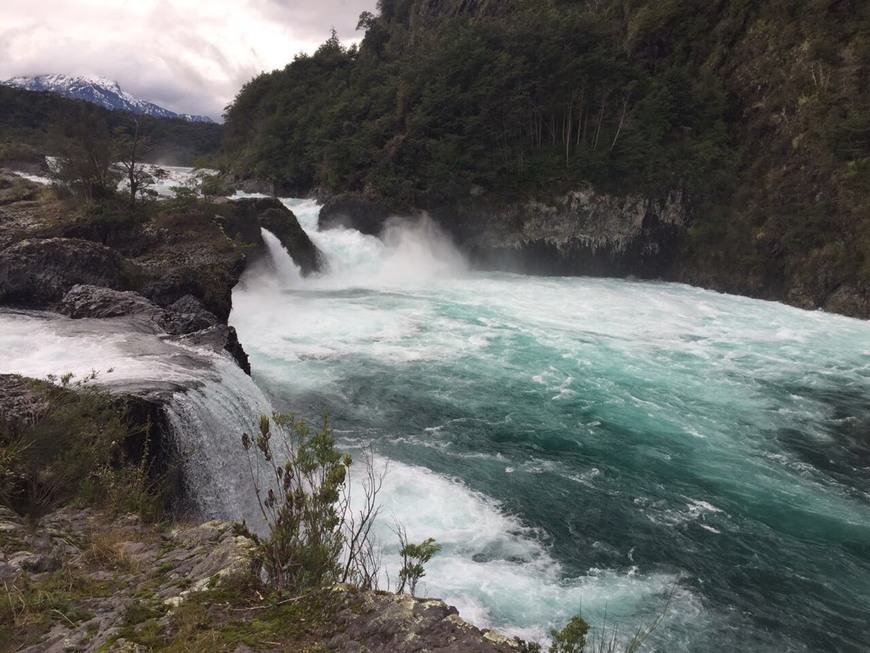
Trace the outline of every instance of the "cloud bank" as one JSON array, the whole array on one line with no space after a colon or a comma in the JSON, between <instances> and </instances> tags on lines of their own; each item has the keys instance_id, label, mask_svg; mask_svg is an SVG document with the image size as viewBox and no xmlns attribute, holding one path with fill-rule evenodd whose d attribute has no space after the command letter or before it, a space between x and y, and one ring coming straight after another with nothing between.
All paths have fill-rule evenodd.
<instances>
[{"instance_id":1,"label":"cloud bank","mask_svg":"<svg viewBox=\"0 0 870 653\"><path fill-rule=\"evenodd\" d=\"M117 81L123 89L136 96L180 113L205 114L217 119L244 83L261 72L283 67L299 52L313 52L335 29L342 41L349 42L361 36L355 29L360 12L375 10L376 0L163 0L27 0L0 0L0 78L48 73L100 75Z\"/></svg>"}]
</instances>

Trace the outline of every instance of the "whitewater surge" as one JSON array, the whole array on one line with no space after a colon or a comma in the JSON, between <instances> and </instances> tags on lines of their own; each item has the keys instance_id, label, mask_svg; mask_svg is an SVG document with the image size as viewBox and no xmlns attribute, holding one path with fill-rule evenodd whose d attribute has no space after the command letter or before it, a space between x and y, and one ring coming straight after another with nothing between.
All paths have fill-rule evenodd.
<instances>
[{"instance_id":1,"label":"whitewater surge","mask_svg":"<svg viewBox=\"0 0 870 653\"><path fill-rule=\"evenodd\" d=\"M278 407L315 418L325 410L331 415L341 446L355 452L372 445L379 459L392 461L382 497L386 516L378 531L386 548L386 572L395 579L398 567L393 521L404 523L414 541L434 536L445 548L427 566L422 590L456 605L474 622L536 639L580 611L599 631L603 621L627 634L668 608L653 641L656 651L861 650L870 637L866 617L870 608L870 528L870 445L870 326L865 322L671 284L604 279L548 278L471 271L450 241L428 221L392 220L380 240L349 229L317 231L318 204L307 200L284 200L328 261L326 271L314 276L289 275L277 284L274 269L251 270L235 290L232 320L251 357L255 378Z\"/></svg>"}]
</instances>

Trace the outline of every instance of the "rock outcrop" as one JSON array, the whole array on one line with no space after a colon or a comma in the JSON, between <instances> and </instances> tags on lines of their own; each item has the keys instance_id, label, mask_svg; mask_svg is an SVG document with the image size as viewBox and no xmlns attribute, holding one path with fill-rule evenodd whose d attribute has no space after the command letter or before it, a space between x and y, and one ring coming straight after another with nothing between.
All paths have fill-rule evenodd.
<instances>
[{"instance_id":1,"label":"rock outcrop","mask_svg":"<svg viewBox=\"0 0 870 653\"><path fill-rule=\"evenodd\" d=\"M141 281L141 275L134 264L113 250L101 244L77 239L51 238L47 239L26 239L0 251L0 303L36 307L43 307L57 302L76 284L86 284L121 290L137 288Z\"/></svg>"},{"instance_id":2,"label":"rock outcrop","mask_svg":"<svg viewBox=\"0 0 870 653\"><path fill-rule=\"evenodd\" d=\"M89 318L100 319L137 316L152 324L156 333L164 333L175 336L184 336L180 341L199 346L205 345L217 351L226 350L247 374L251 372L248 357L240 343L235 329L222 323L216 316L205 309L201 302L191 295L186 295L166 308L161 307L134 291L118 291L91 285L76 285L64 296L57 308L58 312L74 319Z\"/></svg>"},{"instance_id":3,"label":"rock outcrop","mask_svg":"<svg viewBox=\"0 0 870 653\"><path fill-rule=\"evenodd\" d=\"M464 621L456 609L440 600L419 599L405 594L354 592L350 590L336 617L339 632L326 644L339 653L356 653L360 651L388 651L392 653L506 653L520 650L517 641L490 631L482 631Z\"/></svg>"},{"instance_id":4,"label":"rock outcrop","mask_svg":"<svg viewBox=\"0 0 870 653\"><path fill-rule=\"evenodd\" d=\"M44 517L36 529L6 508L0 508L0 582L11 600L28 599L29 593L51 588L52 601L25 603L31 618L1 640L26 653L64 653L68 651L143 652L172 644L172 650L222 650L251 653L323 649L344 653L380 652L401 653L509 653L520 650L518 642L465 623L454 608L440 601L338 586L298 596L274 597L258 583L260 566L255 543L242 528L218 521L159 529L132 515L115 517L90 509L61 509Z\"/></svg>"},{"instance_id":5,"label":"rock outcrop","mask_svg":"<svg viewBox=\"0 0 870 653\"><path fill-rule=\"evenodd\" d=\"M40 189L39 185L13 174L2 171L0 171L0 206L22 201L32 201L37 199Z\"/></svg>"},{"instance_id":6,"label":"rock outcrop","mask_svg":"<svg viewBox=\"0 0 870 653\"><path fill-rule=\"evenodd\" d=\"M482 267L537 274L608 276L633 276L654 278L666 276L676 254L678 239L688 225L688 217L680 194L675 193L658 200L639 196L616 197L598 194L590 189L569 193L551 202L533 201L499 207L488 207L472 201L467 209L433 211L434 217L452 232L474 263Z\"/></svg>"},{"instance_id":7,"label":"rock outcrop","mask_svg":"<svg viewBox=\"0 0 870 653\"><path fill-rule=\"evenodd\" d=\"M328 199L321 208L319 215L319 229L330 229L343 227L355 229L366 235L379 236L382 231L390 213L384 205L352 194L343 194Z\"/></svg>"},{"instance_id":8,"label":"rock outcrop","mask_svg":"<svg viewBox=\"0 0 870 653\"><path fill-rule=\"evenodd\" d=\"M191 596L256 574L259 567L252 540L235 532L229 523L213 522L161 531L130 515L111 520L108 516L93 510L62 509L43 518L36 530L23 519L0 506L0 530L3 534L0 582L15 596L24 591L24 584L34 587L48 586L62 577L67 583L54 590L55 608L38 617L49 624L29 624L8 636L17 643L15 649L32 653L60 653L68 651L146 651L126 639L136 638L144 628L172 630L172 613ZM38 604L29 609L39 611Z\"/></svg>"},{"instance_id":9,"label":"rock outcrop","mask_svg":"<svg viewBox=\"0 0 870 653\"><path fill-rule=\"evenodd\" d=\"M259 228L265 228L277 237L301 270L304 276L321 270L323 259L322 255L299 224L294 214L276 199L270 198L241 199L232 203L232 212L223 222L224 231L232 238L254 245L262 249L264 245Z\"/></svg>"}]
</instances>

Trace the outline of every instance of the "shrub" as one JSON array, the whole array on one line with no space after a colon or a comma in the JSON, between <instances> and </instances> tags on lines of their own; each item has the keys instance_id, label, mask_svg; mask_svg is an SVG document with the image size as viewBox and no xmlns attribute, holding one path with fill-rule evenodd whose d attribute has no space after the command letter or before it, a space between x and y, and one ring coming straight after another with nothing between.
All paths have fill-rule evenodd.
<instances>
[{"instance_id":1,"label":"shrub","mask_svg":"<svg viewBox=\"0 0 870 653\"><path fill-rule=\"evenodd\" d=\"M582 653L586 645L586 639L589 629L589 625L581 616L575 616L560 630L551 630L552 644L550 648L550 653Z\"/></svg>"},{"instance_id":2,"label":"shrub","mask_svg":"<svg viewBox=\"0 0 870 653\"><path fill-rule=\"evenodd\" d=\"M268 535L255 537L269 581L280 591L299 591L340 581L351 581L370 586L376 577L368 534L377 511L375 503L376 487L368 484L366 506L355 519L344 520L349 513L349 496L346 486L352 458L336 450L328 419L324 417L319 429L312 433L304 419L293 414L276 414L271 418L262 415L259 424L259 433L253 438L243 433L242 444L247 452L250 472L259 507L268 529ZM264 464L267 483L260 479L260 467ZM369 479L379 480L379 476L370 474ZM346 563L341 564L343 551Z\"/></svg>"},{"instance_id":3,"label":"shrub","mask_svg":"<svg viewBox=\"0 0 870 653\"><path fill-rule=\"evenodd\" d=\"M414 596L418 582L425 574L424 564L428 562L442 548L433 538L429 538L418 544L409 542L406 533L402 527L398 527L396 531L400 542L400 552L403 564L399 572L400 584L396 593L401 593L407 587L411 595Z\"/></svg>"}]
</instances>

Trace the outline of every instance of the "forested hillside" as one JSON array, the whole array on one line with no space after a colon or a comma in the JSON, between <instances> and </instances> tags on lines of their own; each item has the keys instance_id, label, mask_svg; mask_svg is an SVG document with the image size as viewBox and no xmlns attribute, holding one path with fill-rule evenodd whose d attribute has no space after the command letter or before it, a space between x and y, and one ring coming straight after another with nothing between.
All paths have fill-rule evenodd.
<instances>
[{"instance_id":1,"label":"forested hillside","mask_svg":"<svg viewBox=\"0 0 870 653\"><path fill-rule=\"evenodd\" d=\"M134 121L138 121L140 135L149 141L149 160L167 165L194 165L199 158L215 158L220 150L222 126L216 124L188 122L182 119L157 118L150 116L137 116L125 111L112 111L90 103L68 99L52 93L30 91L0 85L0 157L11 159L29 152L39 155L59 153L71 137L81 137L86 133L91 137L101 137L132 128Z\"/></svg>"},{"instance_id":2,"label":"forested hillside","mask_svg":"<svg viewBox=\"0 0 870 653\"><path fill-rule=\"evenodd\" d=\"M660 197L679 190L693 219L668 276L729 291L788 300L795 304L870 316L870 3L858 0L380 0L378 15L362 14L363 44L348 49L332 37L313 56L300 55L284 69L251 80L227 109L224 145L228 163L238 175L270 179L283 191L356 191L397 208L457 206L474 199L493 206L590 187L601 193Z\"/></svg>"}]
</instances>

